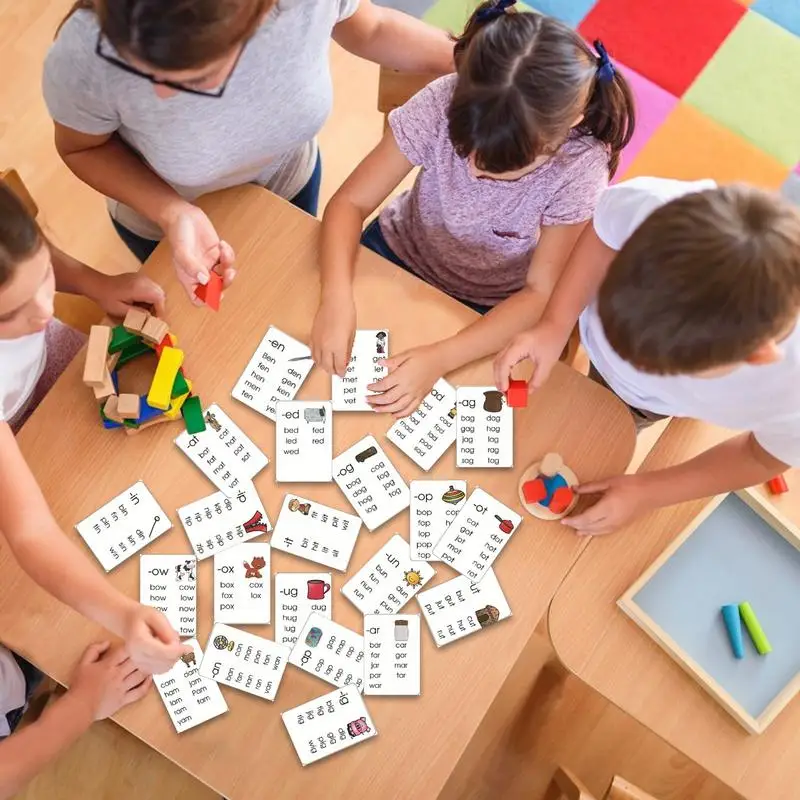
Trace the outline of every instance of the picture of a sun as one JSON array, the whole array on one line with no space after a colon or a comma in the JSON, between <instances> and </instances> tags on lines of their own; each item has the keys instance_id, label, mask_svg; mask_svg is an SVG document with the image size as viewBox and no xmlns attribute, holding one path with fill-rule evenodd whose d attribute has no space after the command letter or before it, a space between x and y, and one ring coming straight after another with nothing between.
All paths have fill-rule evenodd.
<instances>
[{"instance_id":1,"label":"picture of a sun","mask_svg":"<svg viewBox=\"0 0 800 800\"><path fill-rule=\"evenodd\" d=\"M412 586L417 586L421 585L422 581L422 577L419 571L415 570L411 570L404 573L404 578L407 585Z\"/></svg>"}]
</instances>

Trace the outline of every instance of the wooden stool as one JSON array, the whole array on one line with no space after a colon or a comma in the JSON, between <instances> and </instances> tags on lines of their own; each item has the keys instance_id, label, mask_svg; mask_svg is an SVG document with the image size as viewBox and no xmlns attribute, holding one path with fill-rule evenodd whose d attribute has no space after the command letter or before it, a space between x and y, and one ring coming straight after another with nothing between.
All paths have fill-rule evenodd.
<instances>
[{"instance_id":1,"label":"wooden stool","mask_svg":"<svg viewBox=\"0 0 800 800\"><path fill-rule=\"evenodd\" d=\"M597 798L577 777L562 767L558 767L545 794L545 800L656 800L658 799L630 783L619 776L614 776L612 783L601 799Z\"/></svg>"}]
</instances>

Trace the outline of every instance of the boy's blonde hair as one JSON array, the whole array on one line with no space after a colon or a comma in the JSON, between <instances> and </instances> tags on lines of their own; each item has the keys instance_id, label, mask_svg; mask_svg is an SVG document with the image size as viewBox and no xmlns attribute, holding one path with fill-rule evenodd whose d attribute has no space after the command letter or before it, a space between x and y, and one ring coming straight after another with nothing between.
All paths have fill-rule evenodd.
<instances>
[{"instance_id":1,"label":"boy's blonde hair","mask_svg":"<svg viewBox=\"0 0 800 800\"><path fill-rule=\"evenodd\" d=\"M13 277L17 265L37 254L44 241L37 223L27 210L19 198L7 187L0 182L0 287Z\"/></svg>"}]
</instances>

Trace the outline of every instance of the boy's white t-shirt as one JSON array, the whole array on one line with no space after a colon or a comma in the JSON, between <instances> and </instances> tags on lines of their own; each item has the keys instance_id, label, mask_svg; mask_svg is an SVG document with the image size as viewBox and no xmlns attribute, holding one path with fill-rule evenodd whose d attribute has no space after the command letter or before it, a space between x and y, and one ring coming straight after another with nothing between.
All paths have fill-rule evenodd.
<instances>
[{"instance_id":1,"label":"boy's white t-shirt","mask_svg":"<svg viewBox=\"0 0 800 800\"><path fill-rule=\"evenodd\" d=\"M25 706L26 692L26 683L25 678L18 664L9 650L0 644L0 738L7 736L11 733L5 715L9 713Z\"/></svg>"},{"instance_id":2,"label":"boy's white t-shirt","mask_svg":"<svg viewBox=\"0 0 800 800\"><path fill-rule=\"evenodd\" d=\"M12 340L0 340L0 421L11 421L22 409L33 392L45 366L46 358L45 332L42 331Z\"/></svg>"},{"instance_id":3,"label":"boy's white t-shirt","mask_svg":"<svg viewBox=\"0 0 800 800\"><path fill-rule=\"evenodd\" d=\"M760 445L776 458L792 466L800 466L800 323L779 345L784 357L779 362L762 366L741 365L729 374L715 378L703 378L686 375L660 376L641 372L617 355L606 339L595 300L581 314L580 327L582 342L593 364L616 394L630 406L662 415L694 418L735 430L752 431ZM608 247L618 250L650 213L671 200L689 193L715 188L716 184L710 180L690 182L650 177L633 179L608 189L600 199L594 217L594 231Z\"/></svg>"}]
</instances>

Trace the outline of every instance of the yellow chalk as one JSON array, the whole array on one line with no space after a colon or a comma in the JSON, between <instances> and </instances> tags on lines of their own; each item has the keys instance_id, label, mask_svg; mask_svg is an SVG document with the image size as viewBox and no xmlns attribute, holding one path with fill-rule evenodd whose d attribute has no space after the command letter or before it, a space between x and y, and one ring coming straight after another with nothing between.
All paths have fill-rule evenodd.
<instances>
[{"instance_id":1,"label":"yellow chalk","mask_svg":"<svg viewBox=\"0 0 800 800\"><path fill-rule=\"evenodd\" d=\"M164 347L159 358L158 363L147 398L148 405L166 412L170 408L172 387L178 372L183 363L185 353L179 349L171 347Z\"/></svg>"}]
</instances>

